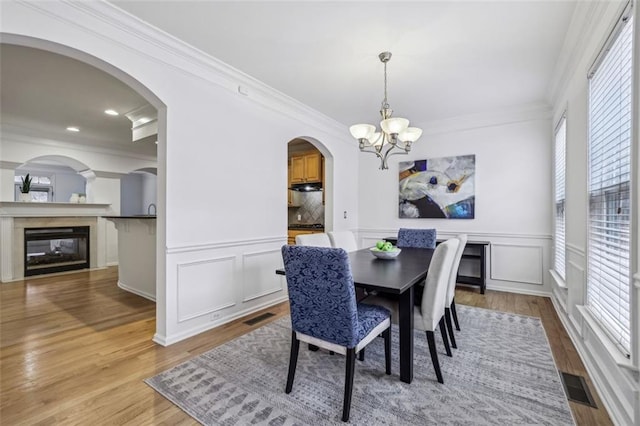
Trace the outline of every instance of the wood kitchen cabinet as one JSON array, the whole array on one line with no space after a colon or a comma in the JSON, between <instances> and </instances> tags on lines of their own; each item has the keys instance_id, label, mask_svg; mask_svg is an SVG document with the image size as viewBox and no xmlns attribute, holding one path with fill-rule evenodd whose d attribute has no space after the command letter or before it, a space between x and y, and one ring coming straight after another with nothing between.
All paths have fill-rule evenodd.
<instances>
[{"instance_id":1,"label":"wood kitchen cabinet","mask_svg":"<svg viewBox=\"0 0 640 426\"><path fill-rule=\"evenodd\" d=\"M322 155L318 152L309 152L311 153L297 154L291 157L290 168L290 175L291 183L314 183L321 182L322 178Z\"/></svg>"}]
</instances>

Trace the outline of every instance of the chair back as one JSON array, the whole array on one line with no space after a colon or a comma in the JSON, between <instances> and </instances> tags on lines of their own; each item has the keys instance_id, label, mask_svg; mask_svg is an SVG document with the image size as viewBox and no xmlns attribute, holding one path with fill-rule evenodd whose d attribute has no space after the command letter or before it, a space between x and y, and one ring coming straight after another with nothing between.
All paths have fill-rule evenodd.
<instances>
[{"instance_id":1,"label":"chair back","mask_svg":"<svg viewBox=\"0 0 640 426\"><path fill-rule=\"evenodd\" d=\"M436 245L436 229L422 229L400 228L398 234L397 246L400 247L429 248L433 249Z\"/></svg>"},{"instance_id":2,"label":"chair back","mask_svg":"<svg viewBox=\"0 0 640 426\"><path fill-rule=\"evenodd\" d=\"M449 307L452 303L455 296L455 292L457 276L462 255L468 239L466 234L461 234L456 237L459 241L459 244L456 252L447 290L446 300L446 306L444 307Z\"/></svg>"},{"instance_id":3,"label":"chair back","mask_svg":"<svg viewBox=\"0 0 640 426\"><path fill-rule=\"evenodd\" d=\"M311 234L301 234L296 236L295 239L296 245L307 246L322 247L326 247L328 248L332 247L330 239L326 233L315 233Z\"/></svg>"},{"instance_id":4,"label":"chair back","mask_svg":"<svg viewBox=\"0 0 640 426\"><path fill-rule=\"evenodd\" d=\"M351 231L334 231L328 233L333 248L342 248L348 252L357 251L358 247L356 239L354 235Z\"/></svg>"},{"instance_id":5,"label":"chair back","mask_svg":"<svg viewBox=\"0 0 640 426\"><path fill-rule=\"evenodd\" d=\"M354 347L358 342L358 322L357 307L354 286L348 255L342 248L330 248L284 245L282 251L289 296L292 327L294 331L348 348Z\"/></svg>"},{"instance_id":6,"label":"chair back","mask_svg":"<svg viewBox=\"0 0 640 426\"><path fill-rule=\"evenodd\" d=\"M425 330L434 331L445 312L445 299L451 272L455 256L459 243L457 237L446 241L438 245L433 254L426 278L425 287L421 303L421 313L424 324Z\"/></svg>"}]
</instances>

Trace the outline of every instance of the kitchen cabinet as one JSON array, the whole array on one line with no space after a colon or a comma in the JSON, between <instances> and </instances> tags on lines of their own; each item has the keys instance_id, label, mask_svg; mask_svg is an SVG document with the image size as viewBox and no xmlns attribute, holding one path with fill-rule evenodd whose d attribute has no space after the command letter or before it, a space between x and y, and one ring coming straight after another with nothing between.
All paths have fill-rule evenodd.
<instances>
[{"instance_id":1,"label":"kitchen cabinet","mask_svg":"<svg viewBox=\"0 0 640 426\"><path fill-rule=\"evenodd\" d=\"M290 162L290 173L291 183L295 184L298 183L317 183L322 181L322 155L318 152L310 152L306 153L293 155Z\"/></svg>"},{"instance_id":2,"label":"kitchen cabinet","mask_svg":"<svg viewBox=\"0 0 640 426\"><path fill-rule=\"evenodd\" d=\"M297 201L297 197L295 197L294 191L290 190L291 184L291 164L288 164L288 181L287 185L288 203L288 207L297 207L299 206L296 201Z\"/></svg>"}]
</instances>

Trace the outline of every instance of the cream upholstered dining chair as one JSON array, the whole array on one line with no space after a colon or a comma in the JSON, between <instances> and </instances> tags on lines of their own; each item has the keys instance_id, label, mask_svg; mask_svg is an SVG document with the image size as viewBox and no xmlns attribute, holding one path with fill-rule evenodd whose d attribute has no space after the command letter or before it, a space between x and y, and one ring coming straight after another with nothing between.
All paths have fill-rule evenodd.
<instances>
[{"instance_id":1,"label":"cream upholstered dining chair","mask_svg":"<svg viewBox=\"0 0 640 426\"><path fill-rule=\"evenodd\" d=\"M291 311L292 338L288 374L285 393L289 394L292 390L296 369L300 340L346 356L345 382L342 420L346 422L349 418L355 369L355 355L380 334L385 338L385 374L391 374L391 358L390 313L385 307L356 303L354 284L348 255L345 250L338 248L309 247L284 245L282 251ZM307 385L301 391L307 391Z\"/></svg>"},{"instance_id":2,"label":"cream upholstered dining chair","mask_svg":"<svg viewBox=\"0 0 640 426\"><path fill-rule=\"evenodd\" d=\"M314 233L312 234L301 234L296 236L295 239L296 245L307 246L322 247L331 248L332 246L329 237L326 233Z\"/></svg>"},{"instance_id":3,"label":"cream upholstered dining chair","mask_svg":"<svg viewBox=\"0 0 640 426\"><path fill-rule=\"evenodd\" d=\"M438 245L433 254L426 278L425 287L420 306L414 306L414 328L425 331L433 366L439 383L443 383L443 379L438 358L434 334L435 329L439 326L447 355L452 356L448 341L444 318L446 297L450 276L459 242L458 238L452 238ZM392 311L392 323L397 323L399 316L397 303L390 299L372 296L366 299L366 303L385 306Z\"/></svg>"},{"instance_id":4,"label":"cream upholstered dining chair","mask_svg":"<svg viewBox=\"0 0 640 426\"><path fill-rule=\"evenodd\" d=\"M457 348L457 344L454 335L452 321L452 315L456 330L460 331L458 319L455 307L455 292L457 276L462 255L468 239L466 234L459 234L456 238L460 241L455 256L454 261L449 280L445 302L445 320L447 327L452 348Z\"/></svg>"},{"instance_id":5,"label":"cream upholstered dining chair","mask_svg":"<svg viewBox=\"0 0 640 426\"><path fill-rule=\"evenodd\" d=\"M356 239L354 235L351 231L333 231L328 233L333 248L343 248L346 252L357 251L358 247Z\"/></svg>"},{"instance_id":6,"label":"cream upholstered dining chair","mask_svg":"<svg viewBox=\"0 0 640 426\"><path fill-rule=\"evenodd\" d=\"M398 232L397 246L401 248L406 247L435 249L436 245L436 238L437 234L436 229L430 228L424 229L404 228L400 228ZM419 305L423 293L424 285L425 284L421 283L414 287L416 305Z\"/></svg>"}]
</instances>

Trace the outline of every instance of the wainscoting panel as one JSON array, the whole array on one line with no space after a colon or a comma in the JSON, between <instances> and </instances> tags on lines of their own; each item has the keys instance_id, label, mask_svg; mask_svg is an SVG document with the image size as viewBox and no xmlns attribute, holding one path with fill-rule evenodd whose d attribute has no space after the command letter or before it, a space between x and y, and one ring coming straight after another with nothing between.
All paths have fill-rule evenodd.
<instances>
[{"instance_id":1,"label":"wainscoting panel","mask_svg":"<svg viewBox=\"0 0 640 426\"><path fill-rule=\"evenodd\" d=\"M541 246L529 245L502 244L492 244L491 249L491 279L495 280L510 281L541 285L543 284L543 279L542 275L543 267L543 251Z\"/></svg>"},{"instance_id":2,"label":"wainscoting panel","mask_svg":"<svg viewBox=\"0 0 640 426\"><path fill-rule=\"evenodd\" d=\"M245 253L242 260L243 280L243 293L242 301L246 302L274 293L284 291L282 278L275 274L273 266L275 264L282 265L282 257L280 249Z\"/></svg>"},{"instance_id":3,"label":"wainscoting panel","mask_svg":"<svg viewBox=\"0 0 640 426\"><path fill-rule=\"evenodd\" d=\"M178 323L212 313L231 306L235 305L234 288L234 281L235 255L204 260L177 264L177 293Z\"/></svg>"}]
</instances>

